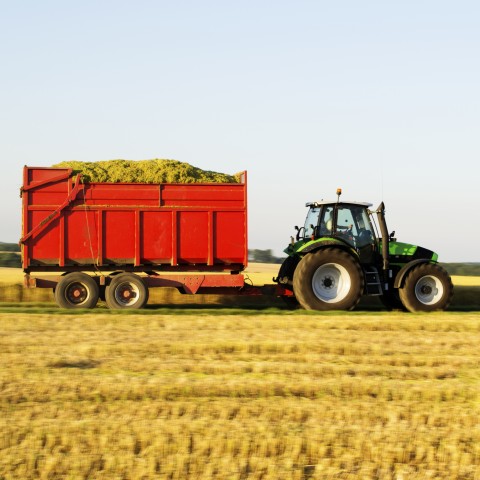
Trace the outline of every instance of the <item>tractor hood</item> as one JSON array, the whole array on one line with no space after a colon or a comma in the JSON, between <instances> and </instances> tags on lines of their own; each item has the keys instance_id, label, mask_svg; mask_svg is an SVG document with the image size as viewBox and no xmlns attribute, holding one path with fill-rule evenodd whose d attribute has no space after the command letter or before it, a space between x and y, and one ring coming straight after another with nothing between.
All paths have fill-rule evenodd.
<instances>
[{"instance_id":1,"label":"tractor hood","mask_svg":"<svg viewBox=\"0 0 480 480\"><path fill-rule=\"evenodd\" d=\"M425 259L435 261L438 259L438 254L428 249L418 246L411 244L401 242L393 241L389 241L389 254L391 263L404 263L412 260L421 259Z\"/></svg>"}]
</instances>

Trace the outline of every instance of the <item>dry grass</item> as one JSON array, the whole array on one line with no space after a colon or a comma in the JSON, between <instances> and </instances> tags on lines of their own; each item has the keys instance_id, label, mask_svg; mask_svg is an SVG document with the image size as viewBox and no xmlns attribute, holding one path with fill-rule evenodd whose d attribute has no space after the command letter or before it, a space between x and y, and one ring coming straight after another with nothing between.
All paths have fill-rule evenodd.
<instances>
[{"instance_id":1,"label":"dry grass","mask_svg":"<svg viewBox=\"0 0 480 480\"><path fill-rule=\"evenodd\" d=\"M23 276L24 276L22 268L14 268L0 267L0 284L6 284L10 285L15 284L23 284Z\"/></svg>"},{"instance_id":2,"label":"dry grass","mask_svg":"<svg viewBox=\"0 0 480 480\"><path fill-rule=\"evenodd\" d=\"M480 321L478 314L450 313L418 315L395 313L306 315L302 313L243 315L233 311L211 315L198 311L190 314L124 315L2 314L0 393L0 478L5 479L273 479L480 479L480 400L478 360Z\"/></svg>"},{"instance_id":3,"label":"dry grass","mask_svg":"<svg viewBox=\"0 0 480 480\"><path fill-rule=\"evenodd\" d=\"M253 285L257 286L261 286L274 283L272 279L277 276L280 268L280 264L254 263L250 263L245 271L246 278L250 280Z\"/></svg>"},{"instance_id":4,"label":"dry grass","mask_svg":"<svg viewBox=\"0 0 480 480\"><path fill-rule=\"evenodd\" d=\"M453 282L455 286L480 286L480 277L476 276L452 276L452 282Z\"/></svg>"}]
</instances>

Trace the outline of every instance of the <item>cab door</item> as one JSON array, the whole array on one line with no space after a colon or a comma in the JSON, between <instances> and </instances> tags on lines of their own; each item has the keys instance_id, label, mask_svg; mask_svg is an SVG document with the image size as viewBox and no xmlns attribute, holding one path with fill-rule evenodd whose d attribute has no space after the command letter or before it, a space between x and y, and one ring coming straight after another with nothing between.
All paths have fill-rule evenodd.
<instances>
[{"instance_id":1,"label":"cab door","mask_svg":"<svg viewBox=\"0 0 480 480\"><path fill-rule=\"evenodd\" d=\"M377 256L377 244L374 232L366 208L360 205L341 205L337 205L335 219L335 235L357 250L361 264L374 264Z\"/></svg>"}]
</instances>

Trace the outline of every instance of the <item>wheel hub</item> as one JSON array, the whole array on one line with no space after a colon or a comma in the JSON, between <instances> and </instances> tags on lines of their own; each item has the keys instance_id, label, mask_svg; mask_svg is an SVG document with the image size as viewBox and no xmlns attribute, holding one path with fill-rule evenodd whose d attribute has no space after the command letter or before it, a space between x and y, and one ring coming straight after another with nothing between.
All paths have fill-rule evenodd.
<instances>
[{"instance_id":1,"label":"wheel hub","mask_svg":"<svg viewBox=\"0 0 480 480\"><path fill-rule=\"evenodd\" d=\"M75 282L68 286L66 292L66 296L69 301L73 304L77 305L83 303L87 299L88 295L88 291L84 285Z\"/></svg>"},{"instance_id":2,"label":"wheel hub","mask_svg":"<svg viewBox=\"0 0 480 480\"><path fill-rule=\"evenodd\" d=\"M442 283L440 279L432 275L427 275L420 278L415 286L415 295L418 301L425 305L432 305L440 301L443 295L444 291Z\"/></svg>"},{"instance_id":3,"label":"wheel hub","mask_svg":"<svg viewBox=\"0 0 480 480\"><path fill-rule=\"evenodd\" d=\"M334 279L330 276L326 276L323 280L322 282L323 286L327 289L331 289L334 285L335 283Z\"/></svg>"},{"instance_id":4,"label":"wheel hub","mask_svg":"<svg viewBox=\"0 0 480 480\"><path fill-rule=\"evenodd\" d=\"M318 299L324 302L333 304L341 301L351 292L352 282L350 275L344 266L338 263L326 263L317 268L312 278L312 288L313 292Z\"/></svg>"},{"instance_id":5,"label":"wheel hub","mask_svg":"<svg viewBox=\"0 0 480 480\"><path fill-rule=\"evenodd\" d=\"M421 288L421 293L425 295L430 295L433 291L432 287L429 285L423 285Z\"/></svg>"},{"instance_id":6,"label":"wheel hub","mask_svg":"<svg viewBox=\"0 0 480 480\"><path fill-rule=\"evenodd\" d=\"M138 301L139 296L139 292L138 287L133 283L129 282L125 282L119 285L118 285L115 291L115 297L118 303L125 306L130 306L134 304Z\"/></svg>"}]
</instances>

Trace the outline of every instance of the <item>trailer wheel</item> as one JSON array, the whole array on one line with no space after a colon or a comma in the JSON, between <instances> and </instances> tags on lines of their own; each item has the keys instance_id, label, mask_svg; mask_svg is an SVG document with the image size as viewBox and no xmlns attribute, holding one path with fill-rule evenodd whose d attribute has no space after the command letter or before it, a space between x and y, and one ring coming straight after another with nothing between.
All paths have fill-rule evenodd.
<instances>
[{"instance_id":1,"label":"trailer wheel","mask_svg":"<svg viewBox=\"0 0 480 480\"><path fill-rule=\"evenodd\" d=\"M75 308L94 308L98 302L99 296L99 287L95 280L90 276L84 273L78 272L70 273L62 277L54 290L54 295L56 303L62 308L66 308L70 309Z\"/></svg>"},{"instance_id":2,"label":"trailer wheel","mask_svg":"<svg viewBox=\"0 0 480 480\"><path fill-rule=\"evenodd\" d=\"M351 255L344 251L337 249L327 248L306 255L299 263L294 273L293 286L295 296L303 308L311 310L351 310L357 305L364 290L364 278L360 266Z\"/></svg>"},{"instance_id":3,"label":"trailer wheel","mask_svg":"<svg viewBox=\"0 0 480 480\"><path fill-rule=\"evenodd\" d=\"M109 309L140 309L144 307L148 300L148 290L143 281L139 276L134 274L124 273L115 276L105 290L105 300Z\"/></svg>"},{"instance_id":4,"label":"trailer wheel","mask_svg":"<svg viewBox=\"0 0 480 480\"><path fill-rule=\"evenodd\" d=\"M436 264L424 263L413 268L407 274L405 280L404 287L399 290L401 300L406 309L411 312L428 312L438 310L444 310L449 306L453 293L453 285L450 276L443 268Z\"/></svg>"}]
</instances>

